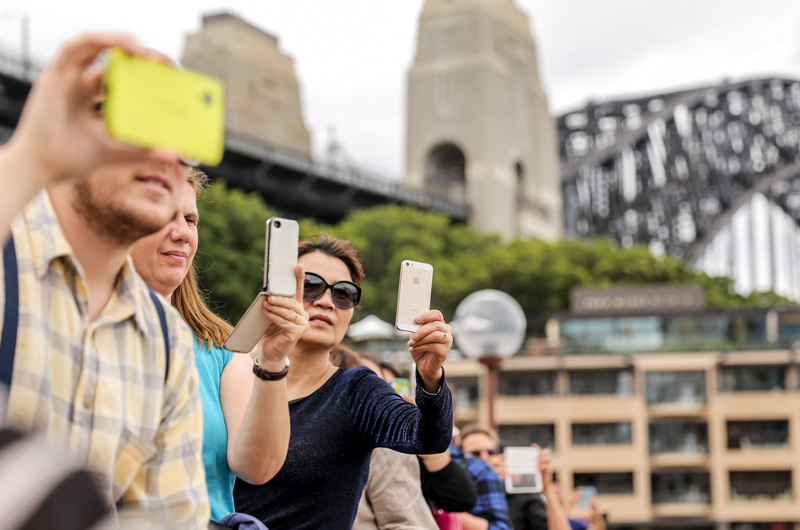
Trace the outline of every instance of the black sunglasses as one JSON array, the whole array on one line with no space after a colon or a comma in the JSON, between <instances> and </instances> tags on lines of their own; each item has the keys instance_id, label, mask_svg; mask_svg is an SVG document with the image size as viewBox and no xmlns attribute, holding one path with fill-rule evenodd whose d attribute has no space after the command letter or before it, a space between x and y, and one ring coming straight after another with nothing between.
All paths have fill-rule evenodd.
<instances>
[{"instance_id":1,"label":"black sunglasses","mask_svg":"<svg viewBox=\"0 0 800 530\"><path fill-rule=\"evenodd\" d=\"M480 457L482 451L485 451L489 456L493 456L497 454L498 453L497 449L486 449L482 450L477 450L471 451L468 453L475 457Z\"/></svg>"},{"instance_id":2,"label":"black sunglasses","mask_svg":"<svg viewBox=\"0 0 800 530\"><path fill-rule=\"evenodd\" d=\"M330 287L333 303L339 308L345 310L353 308L359 303L361 295L361 287L350 281L338 281L332 285L327 283L322 277L315 273L309 272L305 272L303 299L307 301L319 300Z\"/></svg>"}]
</instances>

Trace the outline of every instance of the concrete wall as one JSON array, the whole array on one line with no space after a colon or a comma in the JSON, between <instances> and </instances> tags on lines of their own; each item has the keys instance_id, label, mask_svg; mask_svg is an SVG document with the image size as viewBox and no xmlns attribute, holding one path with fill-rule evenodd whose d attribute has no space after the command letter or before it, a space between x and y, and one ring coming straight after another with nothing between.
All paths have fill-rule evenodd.
<instances>
[{"instance_id":1,"label":"concrete wall","mask_svg":"<svg viewBox=\"0 0 800 530\"><path fill-rule=\"evenodd\" d=\"M227 13L204 16L202 28L196 33L187 35L182 62L185 66L214 76L221 80L225 89L226 105L226 129L228 133L256 142L278 147L306 157L311 157L310 137L302 116L299 84L295 75L293 59L279 49L278 39L235 16Z\"/></svg>"},{"instance_id":2,"label":"concrete wall","mask_svg":"<svg viewBox=\"0 0 800 530\"><path fill-rule=\"evenodd\" d=\"M473 212L472 222L480 231L501 233L506 239L521 235L553 240L562 235L562 202L555 127L548 111L547 99L538 77L535 49L526 15L509 0L426 0L420 18L416 58L408 74L406 156L406 183L415 187L425 187L425 162L432 149L441 144L454 144L466 157L465 197ZM515 168L518 163L524 170L520 187ZM459 190L450 190L451 196L459 197Z\"/></svg>"}]
</instances>

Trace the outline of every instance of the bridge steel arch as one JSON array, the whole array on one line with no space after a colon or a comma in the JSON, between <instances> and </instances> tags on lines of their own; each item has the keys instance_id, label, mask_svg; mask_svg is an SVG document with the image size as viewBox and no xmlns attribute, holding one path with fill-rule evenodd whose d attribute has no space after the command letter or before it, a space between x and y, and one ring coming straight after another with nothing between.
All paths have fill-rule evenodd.
<instances>
[{"instance_id":1,"label":"bridge steel arch","mask_svg":"<svg viewBox=\"0 0 800 530\"><path fill-rule=\"evenodd\" d=\"M780 78L764 78L615 101L596 102L558 117L566 234L576 237L611 236L624 245L648 244L655 253L666 252L698 266L713 240L726 227L733 230L732 218L759 193L798 225L800 221L800 81ZM775 251L770 257L775 280Z\"/></svg>"}]
</instances>

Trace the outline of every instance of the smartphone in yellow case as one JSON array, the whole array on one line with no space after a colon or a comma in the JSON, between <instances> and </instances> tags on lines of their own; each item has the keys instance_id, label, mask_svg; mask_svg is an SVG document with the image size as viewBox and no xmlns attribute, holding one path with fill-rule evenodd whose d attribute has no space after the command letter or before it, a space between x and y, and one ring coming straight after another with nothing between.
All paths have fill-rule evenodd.
<instances>
[{"instance_id":1,"label":"smartphone in yellow case","mask_svg":"<svg viewBox=\"0 0 800 530\"><path fill-rule=\"evenodd\" d=\"M183 157L196 160L210 166L220 164L224 150L224 102L222 85L217 79L191 70L182 70L169 64L144 57L130 55L121 48L112 48L109 53L103 81L105 96L103 104L103 115L109 133L120 140L150 149L166 148L174 151Z\"/></svg>"}]
</instances>

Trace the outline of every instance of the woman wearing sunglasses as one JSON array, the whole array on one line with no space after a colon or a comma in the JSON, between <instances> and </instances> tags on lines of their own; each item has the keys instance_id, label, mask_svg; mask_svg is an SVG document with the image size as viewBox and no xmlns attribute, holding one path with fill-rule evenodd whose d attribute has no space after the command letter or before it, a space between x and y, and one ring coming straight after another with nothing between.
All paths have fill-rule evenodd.
<instances>
[{"instance_id":1,"label":"woman wearing sunglasses","mask_svg":"<svg viewBox=\"0 0 800 530\"><path fill-rule=\"evenodd\" d=\"M309 326L290 354L291 367L287 378L291 424L291 436L285 465L272 480L259 487L237 480L234 494L237 510L257 517L272 530L304 528L311 529L348 529L352 527L360 497L367 480L372 449L386 447L409 454L440 453L448 447L452 430L452 403L442 367L452 344L451 331L439 311L429 311L418 317L419 329L411 335L408 346L417 368L416 406L403 400L388 383L367 368L338 369L329 362L329 354L343 339L360 299L363 272L355 251L349 243L322 235L302 241L299 247L299 262L305 272L304 306L309 318Z\"/></svg>"},{"instance_id":2,"label":"woman wearing sunglasses","mask_svg":"<svg viewBox=\"0 0 800 530\"><path fill-rule=\"evenodd\" d=\"M206 179L201 172L193 171L183 187L177 213L172 221L160 231L139 240L133 247L132 254L136 270L151 288L169 300L189 325L195 336L196 363L199 375L199 391L203 408L204 434L202 453L211 507L211 521L219 522L234 511L233 490L235 475L246 481L260 484L270 479L281 468L287 451L289 434L288 398L286 380L277 376L266 380L254 374L251 356L233 353L221 348L221 344L230 332L231 326L206 307L199 293L193 262L198 242L197 228L199 217L196 204ZM302 272L298 266L298 293L295 298L269 297L263 309L274 324L251 354L261 369L279 374L285 369L287 356L308 326L308 317L303 307L301 286Z\"/></svg>"}]
</instances>

